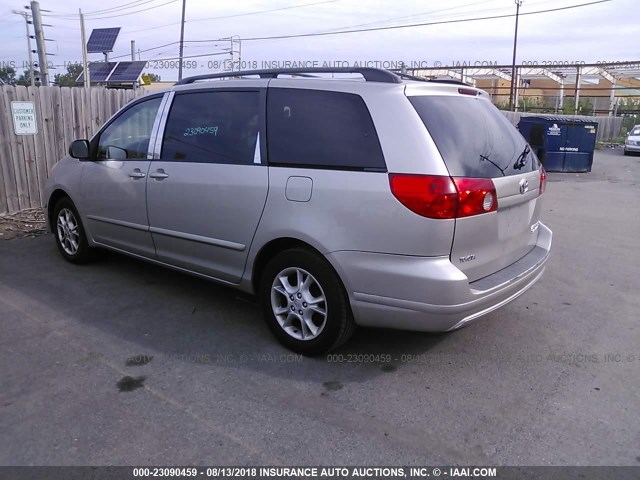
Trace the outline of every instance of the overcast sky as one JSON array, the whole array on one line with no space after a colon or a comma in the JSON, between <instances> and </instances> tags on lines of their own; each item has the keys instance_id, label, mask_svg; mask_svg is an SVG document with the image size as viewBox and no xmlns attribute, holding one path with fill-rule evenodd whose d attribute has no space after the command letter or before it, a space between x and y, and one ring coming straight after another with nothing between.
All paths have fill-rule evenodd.
<instances>
[{"instance_id":1,"label":"overcast sky","mask_svg":"<svg viewBox=\"0 0 640 480\"><path fill-rule=\"evenodd\" d=\"M219 55L193 57L196 69L186 69L185 73L202 73L219 65L214 62L231 58L223 49L229 47L229 42L214 42L220 38L235 36L241 37L242 61L264 66L262 62L278 60L332 62L380 61L440 63L446 65L457 62L494 62L510 65L514 30L514 17L507 18L315 37L268 40L249 40L255 38L444 21L515 13L515 0L450 0L446 2L420 0L187 0L184 57L215 53ZM61 66L50 74L64 72L63 62L82 61L78 11L79 6L86 15L87 37L93 28L123 27L111 57L130 58L130 41L135 40L142 59L156 62L151 65L162 67L157 61L178 56L178 44L147 50L179 40L182 0L101 0L43 0L39 3L44 11L45 37L54 40L46 44L53 63ZM640 60L638 2L633 0L613 0L608 2L555 12L520 16L517 62L526 61L605 61ZM24 10L25 0L0 0L0 62L14 62L20 74L27 55L24 20L11 10ZM520 14L586 3L594 0L524 0ZM167 64L165 68L148 69L161 75L163 80L175 80L178 72ZM102 60L101 54L91 54L89 60Z\"/></svg>"}]
</instances>

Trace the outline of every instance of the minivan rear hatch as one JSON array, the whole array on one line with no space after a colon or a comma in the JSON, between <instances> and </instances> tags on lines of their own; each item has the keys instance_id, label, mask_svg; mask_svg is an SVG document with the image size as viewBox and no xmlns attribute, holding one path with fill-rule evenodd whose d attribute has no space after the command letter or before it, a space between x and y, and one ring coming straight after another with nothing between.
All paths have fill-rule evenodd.
<instances>
[{"instance_id":1,"label":"minivan rear hatch","mask_svg":"<svg viewBox=\"0 0 640 480\"><path fill-rule=\"evenodd\" d=\"M451 177L479 178L491 179L495 187L497 199L497 210L456 219L455 232L451 250L451 261L473 281L487 276L510 265L524 256L535 246L541 205L539 201L541 178L541 172L539 162L522 136L498 109L478 90L459 87L458 92L439 95L414 95L407 97L422 120L434 141L445 163Z\"/></svg>"}]
</instances>

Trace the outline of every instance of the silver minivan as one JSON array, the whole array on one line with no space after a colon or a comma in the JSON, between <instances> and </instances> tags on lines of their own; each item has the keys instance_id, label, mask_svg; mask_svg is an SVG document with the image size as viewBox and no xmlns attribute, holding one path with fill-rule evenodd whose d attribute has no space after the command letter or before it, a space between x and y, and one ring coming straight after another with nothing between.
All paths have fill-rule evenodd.
<instances>
[{"instance_id":1,"label":"silver minivan","mask_svg":"<svg viewBox=\"0 0 640 480\"><path fill-rule=\"evenodd\" d=\"M426 331L455 330L519 297L541 277L550 251L552 233L539 219L547 175L524 139L481 90L454 81L425 81L379 69L252 71L197 76L180 81L168 92L148 95L131 102L109 120L91 140L74 141L67 156L57 164L46 186L48 219L62 257L74 263L88 262L99 248L109 249L257 294L272 333L288 348L309 355L330 351L348 340L356 325Z\"/></svg>"}]
</instances>

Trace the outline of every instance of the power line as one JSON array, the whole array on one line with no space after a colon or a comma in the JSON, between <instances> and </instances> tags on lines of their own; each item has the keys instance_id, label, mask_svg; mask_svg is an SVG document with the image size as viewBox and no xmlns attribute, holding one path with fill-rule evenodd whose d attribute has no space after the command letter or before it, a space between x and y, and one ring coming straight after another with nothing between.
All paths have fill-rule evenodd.
<instances>
[{"instance_id":1,"label":"power line","mask_svg":"<svg viewBox=\"0 0 640 480\"><path fill-rule=\"evenodd\" d=\"M259 11L236 14L213 17L201 18L188 21L191 22L198 22L202 21L222 19L239 17L259 14L268 13L287 10L317 5L337 2L338 0L326 0L318 2L291 6Z\"/></svg>"},{"instance_id":2,"label":"power line","mask_svg":"<svg viewBox=\"0 0 640 480\"><path fill-rule=\"evenodd\" d=\"M156 50L170 46L176 45L180 43L179 41L176 41L142 50L137 53L145 53L151 51ZM207 43L219 41L222 39L213 39L211 40L188 40L183 43ZM111 61L119 58L123 58L129 56L130 54L121 55L110 57ZM224 52L220 54L229 54L229 52ZM217 52L214 54L218 54ZM162 59L157 59L160 60Z\"/></svg>"},{"instance_id":3,"label":"power line","mask_svg":"<svg viewBox=\"0 0 640 480\"><path fill-rule=\"evenodd\" d=\"M294 9L336 2L341 0L324 0L324 1L295 5L273 9L264 10L228 15L222 16L201 18L190 20L186 19L185 23L188 23L204 21L230 18L276 12L279 11ZM175 22L131 31L127 33L134 33L162 28L170 26L178 25L182 22Z\"/></svg>"},{"instance_id":4,"label":"power line","mask_svg":"<svg viewBox=\"0 0 640 480\"><path fill-rule=\"evenodd\" d=\"M242 41L259 41L294 38L300 38L335 35L375 31L379 31L426 26L470 22L514 17L515 14L498 15L449 20L380 27L361 29L356 29L333 32L322 32L299 34L261 37L256 37L242 38ZM520 13L520 16L531 15L560 11L609 2L613 0L598 0L590 2L574 5L530 12ZM141 53L177 44L178 42L173 42L154 47L140 51ZM210 39L208 40L191 40L190 43L219 41L221 39ZM219 52L212 52L207 54L203 54L185 58L201 57L211 55L219 55ZM318 4L317 3L286 7L288 8L297 8ZM129 55L128 54L112 57L113 59L122 58ZM160 60L171 60L178 57L172 58L157 59ZM267 11L253 12L250 14L264 13Z\"/></svg>"},{"instance_id":5,"label":"power line","mask_svg":"<svg viewBox=\"0 0 640 480\"><path fill-rule=\"evenodd\" d=\"M126 10L126 9L139 7L146 4L153 2L157 0L139 0L132 2L113 7L107 8L102 10L98 10L84 14L89 16L98 15L109 13L116 11Z\"/></svg>"},{"instance_id":6,"label":"power line","mask_svg":"<svg viewBox=\"0 0 640 480\"><path fill-rule=\"evenodd\" d=\"M499 15L461 19L446 20L430 22L381 27L333 32L323 32L300 34L264 37L256 37L242 38L242 41L258 41L279 39L300 38L357 33L363 32L387 30L446 24L459 23L507 18L515 17L515 14ZM595 0L597 1L568 6L523 13L518 14L521 16L548 13L572 9L580 7L609 2L613 0ZM150 48L141 52L154 50L179 43L180 42L172 42L172 43ZM190 43L199 43L219 41L221 39L208 39L204 40L191 40ZM121 58L127 56L126 54L112 58ZM207 56L205 54L198 56Z\"/></svg>"},{"instance_id":7,"label":"power line","mask_svg":"<svg viewBox=\"0 0 640 480\"><path fill-rule=\"evenodd\" d=\"M169 1L161 4L149 7L142 9L120 14L114 15L100 16L92 17L91 20L100 20L120 17L143 12L158 8L159 8L176 2L180 0L169 0ZM76 22L77 18L71 18L55 17L59 20L72 20Z\"/></svg>"},{"instance_id":8,"label":"power line","mask_svg":"<svg viewBox=\"0 0 640 480\"><path fill-rule=\"evenodd\" d=\"M367 32L419 27L424 26L459 23L515 17L515 14L506 14L502 15L498 15L460 19L438 21L391 26L362 29L356 29L333 32L322 32L260 37L243 37L241 41L258 41L310 37L321 36L325 36ZM580 7L610 2L611 0L598 0L596 1L568 6L523 13L518 14L521 16L553 12L572 9Z\"/></svg>"},{"instance_id":9,"label":"power line","mask_svg":"<svg viewBox=\"0 0 640 480\"><path fill-rule=\"evenodd\" d=\"M144 53L155 50L159 49L178 44L180 42L176 41L154 47L142 50L139 50L138 53ZM120 55L111 57L112 60L129 56L131 54L122 54L124 55Z\"/></svg>"},{"instance_id":10,"label":"power line","mask_svg":"<svg viewBox=\"0 0 640 480\"><path fill-rule=\"evenodd\" d=\"M124 4L117 6L111 7L104 9L91 12L83 13L85 17L86 16L95 15L99 15L141 6L158 0L135 0L135 1ZM58 13L54 12L46 16L53 17L65 17L70 19L77 18L80 14L72 13Z\"/></svg>"},{"instance_id":11,"label":"power line","mask_svg":"<svg viewBox=\"0 0 640 480\"><path fill-rule=\"evenodd\" d=\"M433 10L425 12L409 15L398 17L394 17L371 22L360 24L352 25L345 27L338 27L329 31L341 31L345 29L374 25L378 24L383 23L412 18L429 14L436 13L453 10L465 7L470 6L481 4L489 3L493 0L483 0L479 1L447 8L443 9Z\"/></svg>"},{"instance_id":12,"label":"power line","mask_svg":"<svg viewBox=\"0 0 640 480\"><path fill-rule=\"evenodd\" d=\"M164 3L154 6L138 10L120 14L107 16L93 17L90 19L95 20L100 20L104 19L115 18L129 15L143 12L151 10L165 6L170 4L175 3L180 0L171 0Z\"/></svg>"}]
</instances>

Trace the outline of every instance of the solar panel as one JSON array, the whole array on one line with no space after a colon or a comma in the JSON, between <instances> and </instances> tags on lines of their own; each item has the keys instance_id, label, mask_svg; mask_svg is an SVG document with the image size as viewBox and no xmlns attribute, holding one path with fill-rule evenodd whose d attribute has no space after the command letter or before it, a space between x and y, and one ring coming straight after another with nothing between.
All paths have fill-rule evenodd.
<instances>
[{"instance_id":1,"label":"solar panel","mask_svg":"<svg viewBox=\"0 0 640 480\"><path fill-rule=\"evenodd\" d=\"M111 72L117 64L117 62L93 62L89 64L89 69L90 75L89 79L91 83L98 82L105 82L109 76ZM75 82L80 83L84 83L84 71Z\"/></svg>"},{"instance_id":2,"label":"solar panel","mask_svg":"<svg viewBox=\"0 0 640 480\"><path fill-rule=\"evenodd\" d=\"M116 40L119 34L121 27L109 28L95 29L93 30L87 43L87 53L95 53L112 52Z\"/></svg>"},{"instance_id":3,"label":"solar panel","mask_svg":"<svg viewBox=\"0 0 640 480\"><path fill-rule=\"evenodd\" d=\"M138 81L147 62L145 61L129 61L125 62L120 62L108 79L108 83L130 83Z\"/></svg>"}]
</instances>

